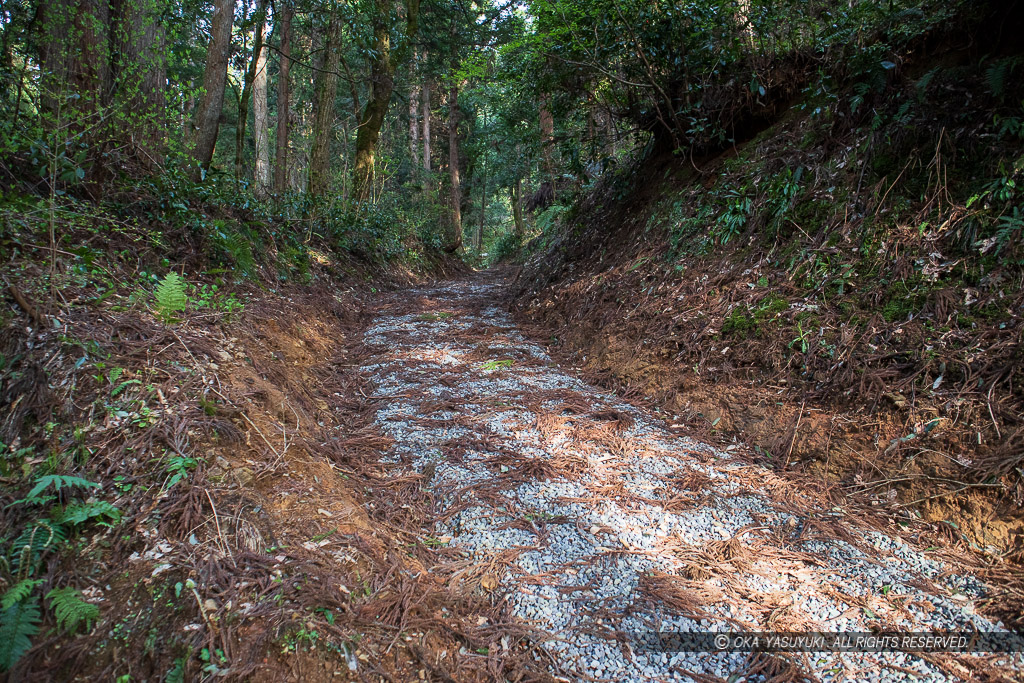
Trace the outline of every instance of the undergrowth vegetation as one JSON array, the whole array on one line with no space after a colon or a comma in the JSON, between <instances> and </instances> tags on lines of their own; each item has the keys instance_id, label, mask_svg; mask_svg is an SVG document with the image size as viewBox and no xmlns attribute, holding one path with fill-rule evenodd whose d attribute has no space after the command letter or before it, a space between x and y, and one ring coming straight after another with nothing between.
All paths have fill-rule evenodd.
<instances>
[{"instance_id":1,"label":"undergrowth vegetation","mask_svg":"<svg viewBox=\"0 0 1024 683\"><path fill-rule=\"evenodd\" d=\"M594 373L628 388L638 383L705 430L730 429L755 443L773 467L801 467L948 524L953 537L993 557L1021 557L1020 501L1024 500L1024 380L1020 338L1024 330L1024 133L1024 61L1016 48L973 44L970 37L1003 15L963 6L937 23L907 25L840 66L826 62L771 119L704 156L647 149L631 165L609 175L562 216L553 238L541 241L518 286L520 309L541 320L565 349L591 357ZM776 398L748 409L747 385ZM994 510L986 522L970 511Z\"/></svg>"},{"instance_id":2,"label":"undergrowth vegetation","mask_svg":"<svg viewBox=\"0 0 1024 683\"><path fill-rule=\"evenodd\" d=\"M241 320L248 307L271 291L293 291L297 287L367 286L403 273L428 272L439 263L437 220L411 203L357 204L292 195L260 200L232 179L214 177L198 183L171 171L165 175L108 182L101 200L73 172L54 194L39 193L31 183L6 183L0 195L0 249L6 255L1 274L18 307L0 311L0 397L5 407L0 423L0 468L4 529L0 542L0 671L12 669L32 646L53 635L88 635L102 618L100 605L110 604L85 576L95 576L114 547L131 547L134 536L122 519L145 519L147 507L167 505L188 494L190 478L211 465L187 446L200 435L184 427L190 414L207 423L205 438L232 440L239 429L219 416L225 400L206 386L193 344L196 331L210 325L221 331ZM68 562L90 568L75 581L75 572L57 573ZM167 355L170 363L148 358L146 349ZM168 346L187 350L181 358L167 352ZM225 352L205 352L218 361ZM205 665L217 669L216 656Z\"/></svg>"}]
</instances>

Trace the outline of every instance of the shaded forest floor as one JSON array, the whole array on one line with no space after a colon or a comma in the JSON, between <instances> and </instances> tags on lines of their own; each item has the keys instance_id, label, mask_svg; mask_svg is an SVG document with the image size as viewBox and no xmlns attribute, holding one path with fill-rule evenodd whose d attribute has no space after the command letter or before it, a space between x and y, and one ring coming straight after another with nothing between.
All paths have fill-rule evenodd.
<instances>
[{"instance_id":1,"label":"shaded forest floor","mask_svg":"<svg viewBox=\"0 0 1024 683\"><path fill-rule=\"evenodd\" d=\"M1015 190L1024 172L1023 137L1005 121L1020 122L1017 84L1011 97L997 86L1003 68L1020 58L976 55L973 48L947 35L914 53L871 92L864 83L848 83L831 101L807 94L729 148L695 159L649 150L548 210L545 232L526 248L525 264L512 286L512 305L521 324L551 344L553 356L583 368L587 379L629 397L643 398L706 440L749 442L766 468L815 477L841 495L864 496L893 517L917 517L990 564L1018 571L1024 556L1024 355L1024 258L1020 198Z\"/></svg>"},{"instance_id":2,"label":"shaded forest floor","mask_svg":"<svg viewBox=\"0 0 1024 683\"><path fill-rule=\"evenodd\" d=\"M929 524L879 511L862 497L839 500L814 476L783 476L756 463L756 454L744 443L715 447L686 435L685 428L578 379L574 367L559 368L538 343L525 338L501 305L505 279L492 277L438 283L402 293L400 306L382 308L363 340L375 353L362 368L374 387L375 423L391 441L380 461L406 502L403 528L419 529L438 550L430 574L447 578L451 589L488 597L502 610L480 622L495 639L486 650L495 678L515 676L520 660L570 680L664 680L761 674L783 680L854 677L869 669L885 680L920 675L931 677L1013 676L1023 662L995 657L830 656L773 658L741 653L711 654L653 652L639 634L650 631L683 631L717 627L753 630L991 629L978 612L1005 613L1006 586L983 586L972 574L975 560L948 547ZM457 680L467 675L467 661L455 658L449 670Z\"/></svg>"},{"instance_id":3,"label":"shaded forest floor","mask_svg":"<svg viewBox=\"0 0 1024 683\"><path fill-rule=\"evenodd\" d=\"M50 424L51 442L13 441L4 480L6 525L17 531L64 524L67 541L41 546L35 575L42 588L73 587L99 611L94 623L73 637L55 630L41 635L11 674L12 680L222 676L250 680L547 680L695 671L717 676L758 667L797 680L820 668L798 658L747 659L745 654L697 660L647 655L624 639L632 629L723 619L750 621L787 614L786 626L908 624L989 626L979 613L1010 621L1018 614L1010 575L967 556L928 524L881 514L864 498L842 499L812 476L773 473L744 444L709 446L645 408L588 386L555 363L503 313L509 272L414 288L379 270L368 279L270 291L238 291L244 311L186 312L178 323L161 322L144 306L121 308L116 297L88 306L86 292L65 288L66 309L36 309L50 323L35 329L26 312L4 330L5 397L26 426ZM101 486L38 504L22 499L43 471L75 473ZM999 671L1000 663L966 656L899 663L960 676ZM73 523L58 510L109 502L117 514ZM772 579L815 591L811 603L784 605ZM865 664L839 658L833 664L852 671ZM881 553L889 558L879 566L864 558Z\"/></svg>"}]
</instances>

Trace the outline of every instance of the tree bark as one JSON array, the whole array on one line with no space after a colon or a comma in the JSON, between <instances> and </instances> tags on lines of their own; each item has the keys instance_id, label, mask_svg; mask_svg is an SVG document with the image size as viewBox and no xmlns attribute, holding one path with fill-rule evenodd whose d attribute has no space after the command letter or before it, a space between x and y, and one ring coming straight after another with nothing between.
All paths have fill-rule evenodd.
<instances>
[{"instance_id":1,"label":"tree bark","mask_svg":"<svg viewBox=\"0 0 1024 683\"><path fill-rule=\"evenodd\" d=\"M487 202L487 180L486 149L480 158L481 162L481 174L482 178L480 214L479 221L474 234L473 244L475 252L479 254L482 243L482 235L485 223ZM487 122L486 111L484 112L484 129L486 129Z\"/></svg>"},{"instance_id":2,"label":"tree bark","mask_svg":"<svg viewBox=\"0 0 1024 683\"><path fill-rule=\"evenodd\" d=\"M238 99L238 118L236 126L234 173L236 180L242 180L244 168L244 150L245 136L248 119L249 103L263 50L264 31L268 0L260 0L255 11L254 17L256 21L253 32L253 47L249 65L244 76L243 87Z\"/></svg>"},{"instance_id":3,"label":"tree bark","mask_svg":"<svg viewBox=\"0 0 1024 683\"><path fill-rule=\"evenodd\" d=\"M111 80L110 59L110 8L107 0L51 0L40 5L39 12L39 48L42 71L40 99L43 111L49 119L44 123L66 139L86 130L90 131L85 143L94 146L101 131L96 124L103 108L108 104Z\"/></svg>"},{"instance_id":4,"label":"tree bark","mask_svg":"<svg viewBox=\"0 0 1024 683\"><path fill-rule=\"evenodd\" d=\"M415 54L409 69L409 80L410 86L408 108L410 154L413 179L417 176L420 164L419 153L419 123L418 119L419 99L419 88L416 82L416 61Z\"/></svg>"},{"instance_id":5,"label":"tree bark","mask_svg":"<svg viewBox=\"0 0 1024 683\"><path fill-rule=\"evenodd\" d=\"M267 97L268 93L267 55L268 49L261 44L256 66L253 103L254 107L254 135L255 157L254 182L256 195L264 198L271 192L271 184L269 132L269 114Z\"/></svg>"},{"instance_id":6,"label":"tree bark","mask_svg":"<svg viewBox=\"0 0 1024 683\"><path fill-rule=\"evenodd\" d=\"M521 178L517 177L510 189L511 199L515 229L515 233L520 239L525 236L526 230L523 217L522 200L522 183Z\"/></svg>"},{"instance_id":7,"label":"tree bark","mask_svg":"<svg viewBox=\"0 0 1024 683\"><path fill-rule=\"evenodd\" d=\"M355 156L353 167L353 185L354 197L359 201L364 201L370 198L373 188L375 169L375 150L394 86L394 65L391 58L391 49L389 25L391 5L390 0L375 0L374 26L375 44L375 58L371 67L371 94L362 115L357 135ZM412 26L413 20L410 16L409 22Z\"/></svg>"},{"instance_id":8,"label":"tree bark","mask_svg":"<svg viewBox=\"0 0 1024 683\"><path fill-rule=\"evenodd\" d=\"M215 0L211 22L211 34L203 83L203 96L200 102L195 122L196 132L196 142L194 157L199 167L204 170L209 168L214 152L222 111L228 63L231 45L231 33L233 22L234 0Z\"/></svg>"},{"instance_id":9,"label":"tree bark","mask_svg":"<svg viewBox=\"0 0 1024 683\"><path fill-rule=\"evenodd\" d=\"M448 125L449 141L449 163L451 218L451 236L446 251L453 254L462 246L463 238L461 214L461 180L459 164L458 126L459 120L458 95L458 84L453 84L450 91L449 102L449 121Z\"/></svg>"},{"instance_id":10,"label":"tree bark","mask_svg":"<svg viewBox=\"0 0 1024 683\"><path fill-rule=\"evenodd\" d=\"M164 0L117 0L112 7L113 47L119 57L113 67L115 96L123 116L124 129L130 137L133 154L149 166L159 166L163 162L167 141L167 102L166 95L167 59L166 32L163 19Z\"/></svg>"},{"instance_id":11,"label":"tree bark","mask_svg":"<svg viewBox=\"0 0 1024 683\"><path fill-rule=\"evenodd\" d=\"M290 2L279 0L281 9L280 34L280 63L277 86L277 115L276 154L274 172L274 189L279 195L287 191L288 177L288 144L289 140L290 92L289 75L291 59L291 24L293 11Z\"/></svg>"},{"instance_id":12,"label":"tree bark","mask_svg":"<svg viewBox=\"0 0 1024 683\"><path fill-rule=\"evenodd\" d=\"M313 196L321 196L330 187L329 162L330 147L335 121L334 106L337 88L341 48L342 24L340 17L336 13L331 16L324 48L324 58L321 71L317 74L317 81L314 110L313 144L310 158L308 192Z\"/></svg>"},{"instance_id":13,"label":"tree bark","mask_svg":"<svg viewBox=\"0 0 1024 683\"><path fill-rule=\"evenodd\" d=\"M431 89L431 85L429 79L425 79L422 87L421 98L421 114L423 129L423 157L422 159L423 167L429 177L431 169L431 111L430 107Z\"/></svg>"}]
</instances>

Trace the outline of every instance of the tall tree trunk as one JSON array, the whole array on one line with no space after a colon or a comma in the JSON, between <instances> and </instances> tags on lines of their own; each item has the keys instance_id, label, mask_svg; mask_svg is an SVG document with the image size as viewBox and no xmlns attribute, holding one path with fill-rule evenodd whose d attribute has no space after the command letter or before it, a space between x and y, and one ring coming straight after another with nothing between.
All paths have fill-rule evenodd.
<instances>
[{"instance_id":1,"label":"tall tree trunk","mask_svg":"<svg viewBox=\"0 0 1024 683\"><path fill-rule=\"evenodd\" d=\"M607 139L608 140L607 144L608 156L614 156L616 152L616 133L613 116L609 108L606 113Z\"/></svg>"},{"instance_id":2,"label":"tall tree trunk","mask_svg":"<svg viewBox=\"0 0 1024 683\"><path fill-rule=\"evenodd\" d=\"M254 109L254 135L255 157L254 180L256 194L262 197L267 196L271 189L270 151L269 138L269 115L267 95L268 87L267 60L268 48L261 45L255 76L253 101Z\"/></svg>"},{"instance_id":3,"label":"tall tree trunk","mask_svg":"<svg viewBox=\"0 0 1024 683\"><path fill-rule=\"evenodd\" d=\"M215 0L211 22L211 33L203 84L203 96L198 109L195 125L196 129L196 146L194 152L194 158L201 169L208 169L213 157L222 111L227 71L231 45L231 33L233 21L234 0Z\"/></svg>"},{"instance_id":4,"label":"tall tree trunk","mask_svg":"<svg viewBox=\"0 0 1024 683\"><path fill-rule=\"evenodd\" d=\"M341 48L342 24L340 17L335 13L331 16L325 43L322 68L317 77L314 112L313 142L309 167L309 176L308 191L313 196L322 195L330 186L329 164L329 155L335 120L334 106L337 87Z\"/></svg>"},{"instance_id":5,"label":"tall tree trunk","mask_svg":"<svg viewBox=\"0 0 1024 683\"><path fill-rule=\"evenodd\" d=\"M552 200L555 196L554 170L553 155L553 118L550 108L550 97L547 93L540 96L539 119L541 135L542 168L543 182L550 183Z\"/></svg>"},{"instance_id":6,"label":"tall tree trunk","mask_svg":"<svg viewBox=\"0 0 1024 683\"><path fill-rule=\"evenodd\" d=\"M526 230L523 217L522 200L522 182L520 177L517 177L510 190L515 230L515 234L521 239L525 236Z\"/></svg>"},{"instance_id":7,"label":"tall tree trunk","mask_svg":"<svg viewBox=\"0 0 1024 683\"><path fill-rule=\"evenodd\" d=\"M477 254L480 252L482 243L482 235L485 223L487 203L487 180L486 149L481 156L481 173L482 179L480 213L480 217L474 235L474 249ZM484 116L484 128L486 131L487 121L486 110Z\"/></svg>"},{"instance_id":8,"label":"tall tree trunk","mask_svg":"<svg viewBox=\"0 0 1024 683\"><path fill-rule=\"evenodd\" d=\"M390 20L391 0L375 0L374 26L375 44L375 58L371 67L371 94L362 115L357 135L353 172L353 187L354 197L361 202L370 198L373 189L375 166L375 150L394 86L394 66L392 62L389 26Z\"/></svg>"},{"instance_id":9,"label":"tall tree trunk","mask_svg":"<svg viewBox=\"0 0 1024 683\"><path fill-rule=\"evenodd\" d=\"M290 2L279 0L281 10L280 29L280 62L277 86L277 115L276 154L274 172L274 189L279 195L287 191L288 175L288 151L290 106L289 102L290 94L289 74L291 59L291 24L293 12Z\"/></svg>"},{"instance_id":10,"label":"tall tree trunk","mask_svg":"<svg viewBox=\"0 0 1024 683\"><path fill-rule=\"evenodd\" d=\"M253 34L253 48L248 68L244 76L243 87L239 97L238 106L238 118L236 126L234 173L236 180L241 180L244 169L244 150L245 136L248 118L249 102L263 52L264 30L268 0L260 0L254 15L255 23Z\"/></svg>"},{"instance_id":11,"label":"tall tree trunk","mask_svg":"<svg viewBox=\"0 0 1024 683\"><path fill-rule=\"evenodd\" d=\"M410 86L408 106L410 154L413 179L419 175L419 126L418 116L419 102L419 89L416 82L416 60L415 55L410 64L409 73L409 80Z\"/></svg>"},{"instance_id":12,"label":"tall tree trunk","mask_svg":"<svg viewBox=\"0 0 1024 683\"><path fill-rule=\"evenodd\" d=\"M451 220L450 228L451 232L449 243L446 248L446 252L453 253L462 246L463 239L461 213L461 180L459 164L458 127L459 120L458 95L458 84L453 84L450 91L449 102L449 120L448 124L449 140L449 161Z\"/></svg>"},{"instance_id":13,"label":"tall tree trunk","mask_svg":"<svg viewBox=\"0 0 1024 683\"><path fill-rule=\"evenodd\" d=\"M104 131L97 124L109 99L111 88L110 47L110 8L107 0L51 0L40 5L39 40L42 71L40 99L46 119L44 124L62 137L61 143L79 133L89 131L85 141L86 145L95 145Z\"/></svg>"},{"instance_id":14,"label":"tall tree trunk","mask_svg":"<svg viewBox=\"0 0 1024 683\"><path fill-rule=\"evenodd\" d=\"M425 79L422 87L421 100L421 116L423 124L423 155L422 159L423 167L429 177L431 169L431 110L430 106L431 90L431 84L429 79Z\"/></svg>"},{"instance_id":15,"label":"tall tree trunk","mask_svg":"<svg viewBox=\"0 0 1024 683\"><path fill-rule=\"evenodd\" d=\"M157 166L162 163L166 149L167 124L166 111L167 48L163 12L166 6L165 0L116 0L112 5L113 47L119 58L113 66L115 95L120 110L125 114L122 128L130 137L134 154L148 165Z\"/></svg>"}]
</instances>

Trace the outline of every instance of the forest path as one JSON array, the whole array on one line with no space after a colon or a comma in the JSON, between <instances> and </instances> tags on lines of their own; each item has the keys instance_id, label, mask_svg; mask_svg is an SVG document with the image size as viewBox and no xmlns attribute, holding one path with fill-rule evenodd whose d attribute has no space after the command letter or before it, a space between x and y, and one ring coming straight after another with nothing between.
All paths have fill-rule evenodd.
<instances>
[{"instance_id":1,"label":"forest path","mask_svg":"<svg viewBox=\"0 0 1024 683\"><path fill-rule=\"evenodd\" d=\"M377 425L396 442L385 455L396 476L420 475L436 506L424 534L465 552L479 570L465 579L507 601L511 614L552 636L544 643L556 675L573 680L608 679L627 681L689 680L694 673L729 680L737 673L808 675L826 680L957 680L982 664L980 657L960 655L866 654L806 654L787 659L738 653L677 653L648 650L629 635L648 631L787 630L868 631L879 627L909 631L998 629L974 610L984 585L895 533L850 520L848 511L827 508L815 492L742 459L739 449L721 450L679 434L652 413L632 406L557 369L542 348L524 338L499 302L502 281L477 277L404 292L370 327L363 341L378 354L361 369L374 380ZM1007 664L1019 672L1021 659L1014 654Z\"/></svg>"}]
</instances>

